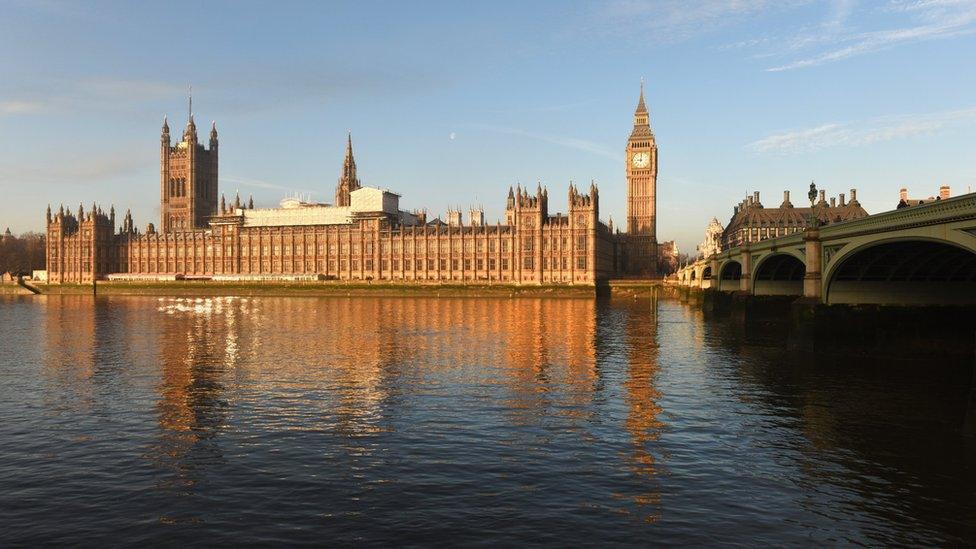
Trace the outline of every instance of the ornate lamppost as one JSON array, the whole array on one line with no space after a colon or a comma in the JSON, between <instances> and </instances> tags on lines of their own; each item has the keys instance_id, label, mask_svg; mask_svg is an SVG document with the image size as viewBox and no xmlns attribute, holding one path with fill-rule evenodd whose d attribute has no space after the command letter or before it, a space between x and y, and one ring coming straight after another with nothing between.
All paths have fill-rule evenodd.
<instances>
[{"instance_id":1,"label":"ornate lamppost","mask_svg":"<svg viewBox=\"0 0 976 549\"><path fill-rule=\"evenodd\" d=\"M809 227L816 228L819 224L819 219L815 211L815 201L817 197L818 193L815 183L811 180L808 196L811 205Z\"/></svg>"},{"instance_id":2,"label":"ornate lamppost","mask_svg":"<svg viewBox=\"0 0 976 549\"><path fill-rule=\"evenodd\" d=\"M811 205L810 212L810 219L807 228L804 232L805 252L805 273L803 283L803 297L816 303L820 303L822 291L821 266L822 260L822 247L819 234L819 218L816 212L815 203L818 193L815 183L811 181L808 196Z\"/></svg>"}]
</instances>

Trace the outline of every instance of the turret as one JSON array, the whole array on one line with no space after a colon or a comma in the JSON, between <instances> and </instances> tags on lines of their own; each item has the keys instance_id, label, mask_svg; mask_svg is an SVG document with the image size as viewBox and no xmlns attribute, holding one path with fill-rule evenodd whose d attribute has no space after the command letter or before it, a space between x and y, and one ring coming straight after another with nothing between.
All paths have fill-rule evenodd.
<instances>
[{"instance_id":1,"label":"turret","mask_svg":"<svg viewBox=\"0 0 976 549\"><path fill-rule=\"evenodd\" d=\"M216 150L218 146L218 135L216 127L215 121L212 122L210 133L209 143L211 151Z\"/></svg>"},{"instance_id":2,"label":"turret","mask_svg":"<svg viewBox=\"0 0 976 549\"><path fill-rule=\"evenodd\" d=\"M52 214L50 204L47 206L46 213L46 223L49 224L52 222Z\"/></svg>"},{"instance_id":3,"label":"turret","mask_svg":"<svg viewBox=\"0 0 976 549\"><path fill-rule=\"evenodd\" d=\"M462 218L460 208L455 209L453 208L449 208L447 214L447 218L448 226L453 227L457 227L462 226Z\"/></svg>"},{"instance_id":4,"label":"turret","mask_svg":"<svg viewBox=\"0 0 976 549\"><path fill-rule=\"evenodd\" d=\"M253 196L251 195L249 195L248 203L247 208L253 210L254 208Z\"/></svg>"},{"instance_id":5,"label":"turret","mask_svg":"<svg viewBox=\"0 0 976 549\"><path fill-rule=\"evenodd\" d=\"M191 112L185 131L184 129L183 140L184 141L189 144L196 144L198 141L196 128L192 113Z\"/></svg>"},{"instance_id":6,"label":"turret","mask_svg":"<svg viewBox=\"0 0 976 549\"><path fill-rule=\"evenodd\" d=\"M168 125L168 118L164 115L163 125L161 132L161 141L164 146L168 148L170 145L170 129Z\"/></svg>"},{"instance_id":7,"label":"turret","mask_svg":"<svg viewBox=\"0 0 976 549\"><path fill-rule=\"evenodd\" d=\"M470 225L473 227L480 227L484 226L484 212L483 208L476 208L472 207L469 212L470 216Z\"/></svg>"}]
</instances>

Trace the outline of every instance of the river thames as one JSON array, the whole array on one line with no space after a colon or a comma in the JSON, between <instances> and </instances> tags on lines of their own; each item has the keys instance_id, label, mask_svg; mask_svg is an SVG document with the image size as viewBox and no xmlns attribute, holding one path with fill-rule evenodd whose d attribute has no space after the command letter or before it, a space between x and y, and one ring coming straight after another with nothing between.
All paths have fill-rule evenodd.
<instances>
[{"instance_id":1,"label":"river thames","mask_svg":"<svg viewBox=\"0 0 976 549\"><path fill-rule=\"evenodd\" d=\"M675 300L408 298L197 298L50 296L0 298L0 323L3 327L0 379L0 542L4 545L51 543L97 545L207 545L235 543L402 544L536 543L545 545L666 544L888 544L959 545L976 542L976 443L967 409L973 364L866 358L850 351L822 355L786 350L778 326L707 317L697 307Z\"/></svg>"}]
</instances>

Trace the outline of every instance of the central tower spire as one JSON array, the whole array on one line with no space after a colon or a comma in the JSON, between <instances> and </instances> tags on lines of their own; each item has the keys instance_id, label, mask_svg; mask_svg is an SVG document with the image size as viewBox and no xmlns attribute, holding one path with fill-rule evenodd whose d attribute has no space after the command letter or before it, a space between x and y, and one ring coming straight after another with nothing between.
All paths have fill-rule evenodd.
<instances>
[{"instance_id":1,"label":"central tower spire","mask_svg":"<svg viewBox=\"0 0 976 549\"><path fill-rule=\"evenodd\" d=\"M360 183L356 173L356 166L353 154L351 139L351 131L347 136L347 146L341 174L337 184L335 196L335 206L349 206L351 202L351 192L360 188Z\"/></svg>"}]
</instances>

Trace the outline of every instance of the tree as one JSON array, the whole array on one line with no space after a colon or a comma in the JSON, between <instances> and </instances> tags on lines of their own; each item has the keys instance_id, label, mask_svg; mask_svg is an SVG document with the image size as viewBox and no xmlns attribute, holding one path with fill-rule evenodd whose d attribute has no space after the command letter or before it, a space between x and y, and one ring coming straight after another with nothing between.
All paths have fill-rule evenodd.
<instances>
[{"instance_id":1,"label":"tree","mask_svg":"<svg viewBox=\"0 0 976 549\"><path fill-rule=\"evenodd\" d=\"M0 238L0 273L9 272L15 275L20 274L30 275L33 270L45 269L45 235L41 233L28 232L19 236L7 235Z\"/></svg>"}]
</instances>

